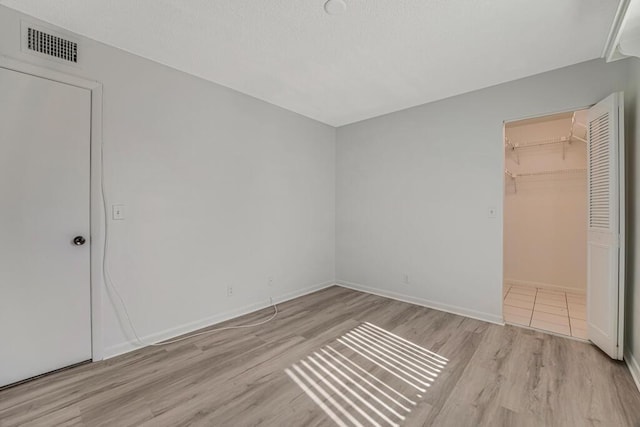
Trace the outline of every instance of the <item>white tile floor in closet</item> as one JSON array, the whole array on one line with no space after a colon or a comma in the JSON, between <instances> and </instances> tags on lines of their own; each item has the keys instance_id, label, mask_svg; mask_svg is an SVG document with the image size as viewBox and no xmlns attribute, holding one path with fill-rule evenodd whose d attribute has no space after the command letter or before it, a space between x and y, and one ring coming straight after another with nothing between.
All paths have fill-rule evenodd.
<instances>
[{"instance_id":1,"label":"white tile floor in closet","mask_svg":"<svg viewBox=\"0 0 640 427\"><path fill-rule=\"evenodd\" d=\"M504 318L507 323L516 324L583 339L587 339L586 324L586 297L584 293L558 291L519 285L507 285L505 290L504 303Z\"/></svg>"}]
</instances>

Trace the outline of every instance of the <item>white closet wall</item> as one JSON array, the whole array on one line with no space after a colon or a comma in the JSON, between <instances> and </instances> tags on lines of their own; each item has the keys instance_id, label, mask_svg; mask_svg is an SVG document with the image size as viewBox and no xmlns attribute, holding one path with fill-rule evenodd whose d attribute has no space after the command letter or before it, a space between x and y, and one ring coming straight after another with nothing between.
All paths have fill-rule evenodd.
<instances>
[{"instance_id":1,"label":"white closet wall","mask_svg":"<svg viewBox=\"0 0 640 427\"><path fill-rule=\"evenodd\" d=\"M537 120L517 122L506 126L505 136L521 148L505 148L505 166L516 175L515 181L505 174L504 231L504 275L506 283L517 283L541 286L567 288L582 291L586 290L586 265L587 187L586 172L575 171L579 169L586 169L587 159L586 144L575 139L570 143L554 143L524 147L524 144L547 141L569 135L571 131L571 114L551 117L548 121ZM583 128L575 126L575 132L580 136L585 137ZM528 176L517 176L545 171L553 173ZM578 112L576 121L584 123L582 115Z\"/></svg>"}]
</instances>

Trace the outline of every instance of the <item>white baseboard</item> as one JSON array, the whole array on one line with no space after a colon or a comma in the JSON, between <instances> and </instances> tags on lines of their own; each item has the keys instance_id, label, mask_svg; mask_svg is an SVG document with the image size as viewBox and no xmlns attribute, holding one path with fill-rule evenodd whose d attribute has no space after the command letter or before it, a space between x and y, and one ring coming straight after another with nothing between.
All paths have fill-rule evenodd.
<instances>
[{"instance_id":1,"label":"white baseboard","mask_svg":"<svg viewBox=\"0 0 640 427\"><path fill-rule=\"evenodd\" d=\"M355 290L380 296L404 302L438 310L496 324L505 325L502 316L478 311L466 308L433 301L385 290L372 287L356 283L344 281L336 281L336 285Z\"/></svg>"},{"instance_id":2,"label":"white baseboard","mask_svg":"<svg viewBox=\"0 0 640 427\"><path fill-rule=\"evenodd\" d=\"M226 321L269 307L271 305L270 301L262 301L239 308L214 315L206 318L140 337L143 342L154 343L166 340ZM278 304L293 299L324 289L331 286L335 285L335 281L329 281L273 297L274 303ZM118 344L107 347L104 351L104 360L145 347L135 341L128 341L123 343Z\"/></svg>"},{"instance_id":3,"label":"white baseboard","mask_svg":"<svg viewBox=\"0 0 640 427\"><path fill-rule=\"evenodd\" d=\"M586 288L582 289L571 287L553 284L521 280L515 279L511 279L505 278L504 281L505 284L511 284L515 285L539 288L558 291L566 292L579 293L586 293Z\"/></svg>"},{"instance_id":4,"label":"white baseboard","mask_svg":"<svg viewBox=\"0 0 640 427\"><path fill-rule=\"evenodd\" d=\"M624 360L629 369L633 379L639 391L640 391L640 366L637 361L631 353L627 351L624 355Z\"/></svg>"}]
</instances>

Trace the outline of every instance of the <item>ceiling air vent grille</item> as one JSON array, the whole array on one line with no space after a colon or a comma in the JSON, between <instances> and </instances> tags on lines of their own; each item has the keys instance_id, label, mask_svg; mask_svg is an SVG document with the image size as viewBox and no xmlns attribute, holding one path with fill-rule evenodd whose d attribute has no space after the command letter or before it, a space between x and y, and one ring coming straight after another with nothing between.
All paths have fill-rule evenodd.
<instances>
[{"instance_id":1,"label":"ceiling air vent grille","mask_svg":"<svg viewBox=\"0 0 640 427\"><path fill-rule=\"evenodd\" d=\"M78 43L56 36L44 32L33 28L27 28L27 49L36 52L76 64L78 63Z\"/></svg>"}]
</instances>

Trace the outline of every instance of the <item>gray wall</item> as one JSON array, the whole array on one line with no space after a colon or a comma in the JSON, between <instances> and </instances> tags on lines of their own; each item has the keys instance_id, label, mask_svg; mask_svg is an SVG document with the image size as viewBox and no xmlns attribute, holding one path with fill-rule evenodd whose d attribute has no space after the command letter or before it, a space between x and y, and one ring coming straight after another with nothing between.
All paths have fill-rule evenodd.
<instances>
[{"instance_id":1,"label":"gray wall","mask_svg":"<svg viewBox=\"0 0 640 427\"><path fill-rule=\"evenodd\" d=\"M379 117L339 128L337 132L336 257L336 278L338 283L501 323L502 280L503 140L503 121L581 108L595 103L613 92L627 89L631 68L630 60L606 64L599 59ZM488 212L491 207L497 208L497 218L490 218ZM410 278L405 284L404 274Z\"/></svg>"},{"instance_id":2,"label":"gray wall","mask_svg":"<svg viewBox=\"0 0 640 427\"><path fill-rule=\"evenodd\" d=\"M20 53L20 20L28 17L0 6L0 54L104 83L105 182L108 202L126 204L126 220L111 223L112 236L110 256L111 274L123 297L140 336L162 339L268 303L269 295L282 298L294 296L334 281L335 129L242 94L82 37L83 68L68 67ZM118 320L114 304L106 292L103 307L104 344L107 357L133 348ZM235 286L233 297L226 297L227 284ZM267 286L269 275L275 279L272 288Z\"/></svg>"},{"instance_id":3,"label":"gray wall","mask_svg":"<svg viewBox=\"0 0 640 427\"><path fill-rule=\"evenodd\" d=\"M627 259L626 326L626 348L625 357L636 377L636 381L640 380L640 367L638 363L640 356L640 175L638 169L640 165L640 114L640 60L633 58L630 62L631 69L629 87L626 105L626 119L627 177Z\"/></svg>"}]
</instances>

